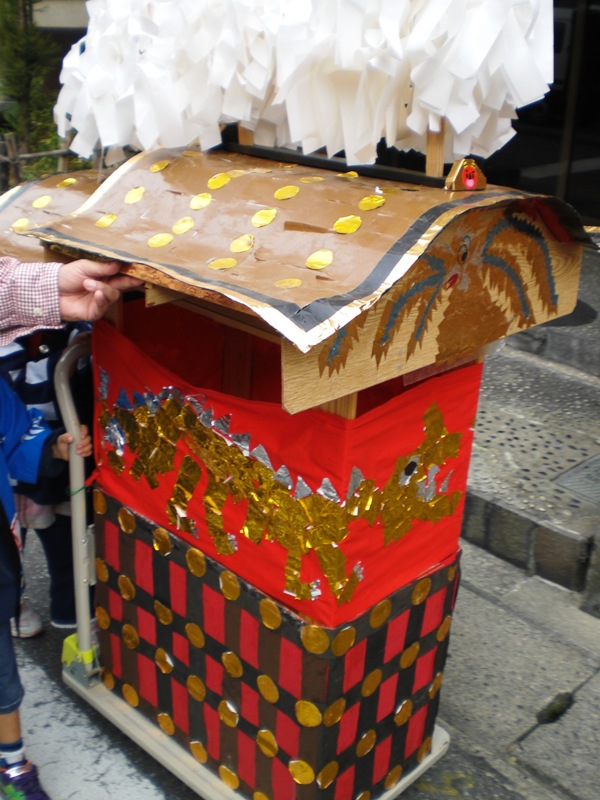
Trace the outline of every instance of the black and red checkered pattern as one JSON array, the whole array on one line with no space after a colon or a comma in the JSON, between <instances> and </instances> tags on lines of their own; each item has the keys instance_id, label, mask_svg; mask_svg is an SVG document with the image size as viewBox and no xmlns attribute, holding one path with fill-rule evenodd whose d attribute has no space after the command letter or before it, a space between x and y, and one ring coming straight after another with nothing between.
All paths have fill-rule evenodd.
<instances>
[{"instance_id":1,"label":"black and red checkered pattern","mask_svg":"<svg viewBox=\"0 0 600 800\"><path fill-rule=\"evenodd\" d=\"M436 717L451 620L459 579L458 556L423 579L405 587L352 622L333 630L314 625L277 604L275 618L264 616L265 595L206 557L203 575L192 574L188 565L189 544L168 533L169 549L155 547L154 524L127 511L127 533L119 523L122 506L105 496L96 515L97 572L96 603L104 683L113 688L243 795L278 800L349 800L368 790L375 799L428 755Z\"/></svg>"}]
</instances>

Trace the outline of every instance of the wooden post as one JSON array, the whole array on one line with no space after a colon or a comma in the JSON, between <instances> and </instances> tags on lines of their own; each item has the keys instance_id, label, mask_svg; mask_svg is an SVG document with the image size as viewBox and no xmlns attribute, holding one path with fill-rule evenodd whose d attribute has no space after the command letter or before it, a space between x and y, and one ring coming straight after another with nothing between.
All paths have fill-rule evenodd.
<instances>
[{"instance_id":1,"label":"wooden post","mask_svg":"<svg viewBox=\"0 0 600 800\"><path fill-rule=\"evenodd\" d=\"M16 136L12 131L4 135L4 139L6 147L7 156L11 162L9 166L9 181L14 185L20 182L19 154Z\"/></svg>"},{"instance_id":2,"label":"wooden post","mask_svg":"<svg viewBox=\"0 0 600 800\"><path fill-rule=\"evenodd\" d=\"M436 132L428 130L427 134L426 157L426 175L434 177L443 177L444 173L444 144L445 122L442 118L440 125L440 131Z\"/></svg>"},{"instance_id":3,"label":"wooden post","mask_svg":"<svg viewBox=\"0 0 600 800\"><path fill-rule=\"evenodd\" d=\"M322 404L319 407L320 409L337 415L347 419L355 419L357 411L357 392L352 392L350 394Z\"/></svg>"}]
</instances>

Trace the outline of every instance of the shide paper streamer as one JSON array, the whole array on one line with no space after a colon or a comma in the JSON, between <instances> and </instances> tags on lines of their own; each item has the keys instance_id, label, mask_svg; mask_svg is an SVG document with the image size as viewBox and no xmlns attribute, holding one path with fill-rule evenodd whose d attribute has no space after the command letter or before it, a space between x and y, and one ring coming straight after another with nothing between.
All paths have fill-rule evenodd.
<instances>
[{"instance_id":1,"label":"shide paper streamer","mask_svg":"<svg viewBox=\"0 0 600 800\"><path fill-rule=\"evenodd\" d=\"M222 123L238 122L253 132L257 145L300 146L307 154L323 147L330 156L344 149L348 163L373 163L380 138L400 149L425 152L427 131L439 131L445 119L445 161L471 154L487 157L514 136L511 122L517 109L544 96L553 78L552 0L221 0L89 0L89 31L65 58L61 77L62 87L54 113L61 137L76 131L71 147L78 154L89 157L97 146L109 149L117 161L123 145L146 150L159 146L178 147L198 142L204 150L220 144Z\"/></svg>"}]
</instances>

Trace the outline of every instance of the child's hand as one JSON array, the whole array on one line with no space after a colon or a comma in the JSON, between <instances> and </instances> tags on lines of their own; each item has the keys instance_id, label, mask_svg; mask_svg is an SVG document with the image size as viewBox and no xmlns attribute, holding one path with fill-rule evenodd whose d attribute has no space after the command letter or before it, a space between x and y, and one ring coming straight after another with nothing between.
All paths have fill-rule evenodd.
<instances>
[{"instance_id":1,"label":"child's hand","mask_svg":"<svg viewBox=\"0 0 600 800\"><path fill-rule=\"evenodd\" d=\"M69 446L74 440L72 435L68 433L64 433L59 436L52 447L52 453L54 458L65 460L69 460ZM80 439L76 445L76 453L82 457L86 457L92 454L92 440L86 425L82 425L80 431Z\"/></svg>"}]
</instances>

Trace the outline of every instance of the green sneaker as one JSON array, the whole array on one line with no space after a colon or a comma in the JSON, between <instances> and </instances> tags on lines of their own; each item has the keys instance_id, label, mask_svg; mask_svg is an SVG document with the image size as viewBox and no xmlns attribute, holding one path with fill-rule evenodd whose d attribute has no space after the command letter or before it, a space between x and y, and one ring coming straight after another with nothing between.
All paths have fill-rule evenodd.
<instances>
[{"instance_id":1,"label":"green sneaker","mask_svg":"<svg viewBox=\"0 0 600 800\"><path fill-rule=\"evenodd\" d=\"M50 798L40 785L36 768L31 762L27 762L5 769L0 769L0 794L9 800L50 800Z\"/></svg>"}]
</instances>

